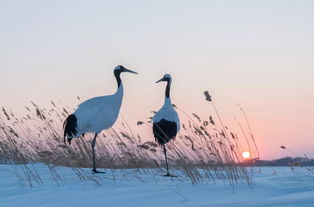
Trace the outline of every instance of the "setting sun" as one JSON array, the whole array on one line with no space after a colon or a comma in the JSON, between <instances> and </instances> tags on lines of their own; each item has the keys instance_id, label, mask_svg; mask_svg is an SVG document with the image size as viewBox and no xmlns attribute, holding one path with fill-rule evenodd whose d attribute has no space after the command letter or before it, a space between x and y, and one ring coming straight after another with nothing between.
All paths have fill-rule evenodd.
<instances>
[{"instance_id":1,"label":"setting sun","mask_svg":"<svg viewBox=\"0 0 314 207\"><path fill-rule=\"evenodd\" d=\"M245 152L242 153L242 157L245 159L249 159L251 156L250 152L245 151Z\"/></svg>"}]
</instances>

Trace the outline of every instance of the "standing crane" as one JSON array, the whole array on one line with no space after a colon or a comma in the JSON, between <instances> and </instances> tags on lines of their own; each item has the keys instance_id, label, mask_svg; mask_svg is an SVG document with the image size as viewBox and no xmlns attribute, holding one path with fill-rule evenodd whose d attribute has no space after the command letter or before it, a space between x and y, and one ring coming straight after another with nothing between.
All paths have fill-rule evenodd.
<instances>
[{"instance_id":1,"label":"standing crane","mask_svg":"<svg viewBox=\"0 0 314 207\"><path fill-rule=\"evenodd\" d=\"M96 164L95 151L96 139L99 133L103 130L105 130L113 126L116 121L118 117L122 102L123 96L123 85L120 76L121 73L126 72L137 74L137 73L122 66L119 65L114 68L114 75L116 79L118 87L117 92L111 95L95 97L87 100L80 104L74 113L68 116L64 123L64 142L67 138L69 144L71 144L71 140L76 137L82 136L86 133L94 133L94 137L91 143L93 160L93 167L92 171L95 173L101 173L96 170Z\"/></svg>"},{"instance_id":2,"label":"standing crane","mask_svg":"<svg viewBox=\"0 0 314 207\"><path fill-rule=\"evenodd\" d=\"M170 141L175 138L180 129L180 122L179 117L176 111L175 111L171 102L170 93L170 91L172 80L171 76L169 74L165 74L163 78L156 82L157 83L163 81L167 82L167 84L165 92L165 99L164 104L160 110L154 115L153 120L153 132L156 142L163 147L165 157L167 173L165 176L170 177L175 177L169 173L168 161L167 156L167 152L165 144L166 144Z\"/></svg>"}]
</instances>

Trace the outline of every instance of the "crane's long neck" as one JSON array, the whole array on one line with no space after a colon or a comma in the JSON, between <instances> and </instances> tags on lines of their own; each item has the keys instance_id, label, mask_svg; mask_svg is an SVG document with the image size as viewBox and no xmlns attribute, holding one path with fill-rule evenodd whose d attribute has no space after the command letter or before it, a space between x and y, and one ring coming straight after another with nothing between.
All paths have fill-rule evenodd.
<instances>
[{"instance_id":1,"label":"crane's long neck","mask_svg":"<svg viewBox=\"0 0 314 207\"><path fill-rule=\"evenodd\" d=\"M170 91L171 85L171 81L169 80L168 79L166 88L165 93L165 104L171 104Z\"/></svg>"},{"instance_id":2,"label":"crane's long neck","mask_svg":"<svg viewBox=\"0 0 314 207\"><path fill-rule=\"evenodd\" d=\"M116 94L120 94L120 92L123 97L123 86L122 81L120 77L121 72L119 71L115 71L114 74L117 82L117 86L118 86Z\"/></svg>"},{"instance_id":3,"label":"crane's long neck","mask_svg":"<svg viewBox=\"0 0 314 207\"><path fill-rule=\"evenodd\" d=\"M121 72L117 71L115 71L114 74L117 82L118 88L118 90L121 85L122 83L120 76Z\"/></svg>"}]
</instances>

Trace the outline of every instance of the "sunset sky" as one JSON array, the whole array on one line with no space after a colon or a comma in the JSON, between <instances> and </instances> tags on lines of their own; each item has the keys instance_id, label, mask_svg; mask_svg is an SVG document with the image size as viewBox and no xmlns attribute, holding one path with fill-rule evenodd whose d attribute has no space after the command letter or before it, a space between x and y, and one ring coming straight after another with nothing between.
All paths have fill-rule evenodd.
<instances>
[{"instance_id":1,"label":"sunset sky","mask_svg":"<svg viewBox=\"0 0 314 207\"><path fill-rule=\"evenodd\" d=\"M77 103L76 96L86 99L95 96L110 94L117 90L113 72L114 67L119 64L138 72L138 75L122 74L125 90L125 96L121 113L132 123L147 118L151 109L158 109L163 103L165 84L155 84L166 72L173 76L172 101L186 112L195 112L206 118L214 112L203 96L204 89L209 91L225 123L232 128L237 128L234 117L244 120L236 104L244 107L249 118L263 159L275 158L292 154L280 150L280 146L284 145L299 155L306 153L314 158L314 1L271 0L267 1L196 0L128 1L85 1L81 0L35 1L0 0L0 68L1 72L0 87L0 105L22 114L25 106L32 100L43 106L48 106L51 99L73 108Z\"/></svg>"}]
</instances>

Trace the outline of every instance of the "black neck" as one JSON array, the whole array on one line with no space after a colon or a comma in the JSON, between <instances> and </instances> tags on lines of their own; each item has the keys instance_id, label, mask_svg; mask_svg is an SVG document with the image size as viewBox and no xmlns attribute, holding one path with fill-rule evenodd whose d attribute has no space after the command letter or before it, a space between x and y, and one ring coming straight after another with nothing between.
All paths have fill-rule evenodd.
<instances>
[{"instance_id":1,"label":"black neck","mask_svg":"<svg viewBox=\"0 0 314 207\"><path fill-rule=\"evenodd\" d=\"M118 70L115 70L114 73L115 76L117 81L118 87L119 88L122 82L121 81L120 74L122 73Z\"/></svg>"},{"instance_id":2,"label":"black neck","mask_svg":"<svg viewBox=\"0 0 314 207\"><path fill-rule=\"evenodd\" d=\"M170 96L170 91L171 83L169 79L167 82L167 84L165 94L165 95L168 99Z\"/></svg>"}]
</instances>

